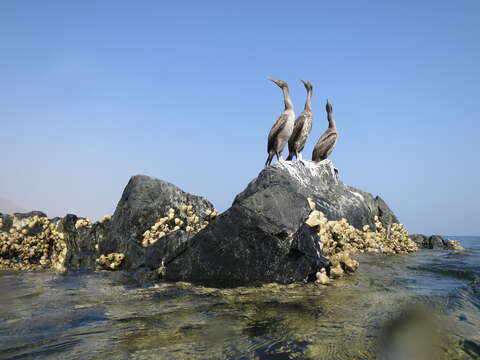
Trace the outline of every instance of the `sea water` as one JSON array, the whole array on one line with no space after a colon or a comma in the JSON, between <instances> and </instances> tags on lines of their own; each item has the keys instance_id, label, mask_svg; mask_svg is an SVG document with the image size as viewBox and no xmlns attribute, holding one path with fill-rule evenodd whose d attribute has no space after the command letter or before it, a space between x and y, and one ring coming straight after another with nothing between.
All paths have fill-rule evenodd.
<instances>
[{"instance_id":1,"label":"sea water","mask_svg":"<svg viewBox=\"0 0 480 360\"><path fill-rule=\"evenodd\" d=\"M359 255L360 267L356 274L334 282L332 286L317 286L313 284L283 286L271 284L260 287L244 287L233 289L217 289L194 286L187 283L160 283L147 287L139 287L121 273L103 273L81 272L59 274L44 272L0 272L0 359L280 359L376 359L382 350L378 340L385 337L385 329L407 309L415 307L435 317L436 327L422 333L441 331L440 355L447 359L480 359L480 237L449 237L460 241L466 251L424 251L411 255Z\"/></svg>"}]
</instances>

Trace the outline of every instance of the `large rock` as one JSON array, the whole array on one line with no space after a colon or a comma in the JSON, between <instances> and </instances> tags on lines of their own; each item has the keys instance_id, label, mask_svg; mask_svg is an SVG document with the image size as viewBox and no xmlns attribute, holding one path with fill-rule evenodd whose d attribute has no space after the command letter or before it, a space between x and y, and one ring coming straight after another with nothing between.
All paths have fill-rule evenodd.
<instances>
[{"instance_id":1,"label":"large rock","mask_svg":"<svg viewBox=\"0 0 480 360\"><path fill-rule=\"evenodd\" d=\"M344 184L337 178L334 167L330 160L325 160L318 164L310 161L278 163L263 170L256 179L251 182L246 189L235 198L234 204L252 205L260 199L268 199L273 198L275 205L286 206L286 199L281 197L291 192L298 194L298 198L302 204L307 197L313 198L316 203L316 208L324 213L329 220L339 220L343 218L347 219L350 224L359 229L366 225L375 230L373 218L377 215L385 226L399 221L383 200L379 197ZM300 205L293 203L292 208Z\"/></svg>"},{"instance_id":2,"label":"large rock","mask_svg":"<svg viewBox=\"0 0 480 360\"><path fill-rule=\"evenodd\" d=\"M17 213L10 215L0 214L0 268L20 270L41 270L46 269L63 271L68 270L95 269L96 258L98 257L98 244L104 240L108 231L108 222L103 221L92 224L88 219L79 218L75 215L69 214L63 218L48 219L45 213L38 211L33 211L28 213Z\"/></svg>"},{"instance_id":3,"label":"large rock","mask_svg":"<svg viewBox=\"0 0 480 360\"><path fill-rule=\"evenodd\" d=\"M337 177L332 163L327 160L317 164L309 161L277 163L264 169L235 199L232 206L204 230L193 237L182 252L166 263L166 278L170 280L180 280L212 285L225 285L230 286L248 284L255 282L275 282L284 283L301 282L315 278L316 273L328 263L323 256L319 237L305 222L311 212L307 198L313 199L317 210L321 210L329 220L339 220L344 218L352 225L359 229L366 225L375 230L374 216L378 216L386 226L398 221L384 201L379 198L345 185Z\"/></svg>"},{"instance_id":4,"label":"large rock","mask_svg":"<svg viewBox=\"0 0 480 360\"><path fill-rule=\"evenodd\" d=\"M170 280L179 280L217 286L231 286L270 282L287 283L313 281L321 274L330 274L330 265L342 272L352 272L357 265L346 254L349 248L367 251L371 248L394 252L399 235L409 237L399 230L398 220L382 199L344 184L338 179L332 163L327 160L317 164L309 161L277 163L264 169L235 199L231 207L216 219L212 204L205 198L189 194L169 183L142 175L132 177L126 187L113 216L92 224L89 220L68 214L65 218L47 219L45 214L38 212L26 214L0 215L0 268L35 270L39 269L68 270L88 269L133 270L142 277L151 279L160 276ZM380 236L385 244L372 244ZM387 241L390 227L393 233L391 242ZM375 231L379 233L366 233L361 236L360 231ZM353 240L355 244L345 244L345 239ZM319 227L328 220L327 228Z\"/></svg>"},{"instance_id":5,"label":"large rock","mask_svg":"<svg viewBox=\"0 0 480 360\"><path fill-rule=\"evenodd\" d=\"M450 248L450 244L449 240L439 235L433 235L428 238L427 247L427 248L432 249L438 250L441 249L448 249Z\"/></svg>"},{"instance_id":6,"label":"large rock","mask_svg":"<svg viewBox=\"0 0 480 360\"><path fill-rule=\"evenodd\" d=\"M199 229L204 227L216 214L211 203L204 198L187 193L172 184L145 176L139 175L131 178L125 189L112 218L106 217L101 221L93 223L86 219L69 214L62 218L48 219L45 213L37 211L28 213L0 214L0 269L35 270L46 269L63 271L68 270L123 269L130 270L142 267L149 269L159 269L164 261L169 261L185 248L187 243ZM172 209L176 212L175 217L181 217L181 208L188 206L189 210L185 210L183 214L184 225L174 232L171 225L168 233L156 237L160 232L153 234L149 239L152 244L146 247L142 245L144 234Z\"/></svg>"},{"instance_id":7,"label":"large rock","mask_svg":"<svg viewBox=\"0 0 480 360\"><path fill-rule=\"evenodd\" d=\"M412 241L414 241L419 248L429 248L428 239L428 237L422 234L411 234L410 237Z\"/></svg>"},{"instance_id":8,"label":"large rock","mask_svg":"<svg viewBox=\"0 0 480 360\"><path fill-rule=\"evenodd\" d=\"M131 178L124 191L111 220L110 228L106 240L99 244L100 254L119 253L125 254L125 258L122 265L122 269L134 269L145 266L148 258L149 267L160 264L163 258L170 258L175 251L180 251L182 246L194 234L177 230L178 234L171 233L160 239L158 244L146 247L142 247L143 234L172 208L178 212L183 205L191 205L202 222L206 220L205 212L214 206L205 198L187 193L170 183L143 175L138 175Z\"/></svg>"},{"instance_id":9,"label":"large rock","mask_svg":"<svg viewBox=\"0 0 480 360\"><path fill-rule=\"evenodd\" d=\"M65 268L69 270L95 270L97 266L96 260L99 256L99 245L106 241L110 226L110 221L106 220L93 223L86 226L78 227L77 222L81 219L85 219L72 214L67 214L65 218L59 220L59 229L67 234L65 239L67 247L67 251L65 257Z\"/></svg>"},{"instance_id":10,"label":"large rock","mask_svg":"<svg viewBox=\"0 0 480 360\"><path fill-rule=\"evenodd\" d=\"M417 245L418 247L426 249L437 250L461 250L463 249L457 241L451 240L439 235L434 235L428 236L421 234L413 234L409 236Z\"/></svg>"}]
</instances>

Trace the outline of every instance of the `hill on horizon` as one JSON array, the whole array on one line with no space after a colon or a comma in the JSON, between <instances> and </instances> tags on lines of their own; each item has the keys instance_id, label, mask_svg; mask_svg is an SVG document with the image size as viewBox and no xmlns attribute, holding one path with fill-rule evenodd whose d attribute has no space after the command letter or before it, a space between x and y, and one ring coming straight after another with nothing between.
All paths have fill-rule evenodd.
<instances>
[{"instance_id":1,"label":"hill on horizon","mask_svg":"<svg viewBox=\"0 0 480 360\"><path fill-rule=\"evenodd\" d=\"M15 203L10 200L0 197L0 213L5 213L10 214L18 212L26 212L22 207Z\"/></svg>"}]
</instances>

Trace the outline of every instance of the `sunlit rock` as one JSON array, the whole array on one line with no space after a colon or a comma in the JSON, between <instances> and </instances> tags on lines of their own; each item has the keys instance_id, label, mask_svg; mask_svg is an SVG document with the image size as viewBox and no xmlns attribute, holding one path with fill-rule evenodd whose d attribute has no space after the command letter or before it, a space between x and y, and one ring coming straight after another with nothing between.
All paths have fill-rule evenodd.
<instances>
[{"instance_id":1,"label":"sunlit rock","mask_svg":"<svg viewBox=\"0 0 480 360\"><path fill-rule=\"evenodd\" d=\"M329 259L336 255L335 276L354 272L358 267L358 262L349 256L355 252L378 251L383 248L387 253L406 253L417 250L415 244L408 239L408 234L382 199L343 184L337 176L331 162L327 160L319 163L307 161L278 163L266 168L236 197L232 207L220 215L216 221L194 236L185 250L171 261L165 263L167 279L197 282L206 284L230 286L260 282L296 283L314 280L320 269L328 267Z\"/></svg>"}]
</instances>

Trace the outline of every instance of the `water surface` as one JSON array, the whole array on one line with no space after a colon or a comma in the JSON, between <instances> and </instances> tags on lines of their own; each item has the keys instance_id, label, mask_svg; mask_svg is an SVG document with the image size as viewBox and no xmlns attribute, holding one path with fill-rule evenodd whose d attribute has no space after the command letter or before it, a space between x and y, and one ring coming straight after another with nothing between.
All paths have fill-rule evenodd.
<instances>
[{"instance_id":1,"label":"water surface","mask_svg":"<svg viewBox=\"0 0 480 360\"><path fill-rule=\"evenodd\" d=\"M377 341L386 323L412 304L419 304L437 314L437 320L445 329L441 351L448 359L480 359L480 237L457 238L467 248L466 252L423 251L413 255L400 256L360 255L360 267L357 274L335 282L332 286L299 285L281 286L273 284L255 288L219 289L195 287L185 283L161 283L148 287L139 287L119 273L75 273L61 274L30 272L0 272L0 359L262 359L376 359Z\"/></svg>"}]
</instances>

